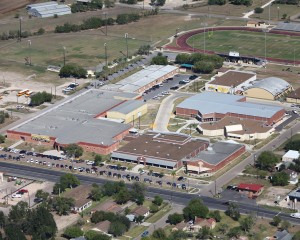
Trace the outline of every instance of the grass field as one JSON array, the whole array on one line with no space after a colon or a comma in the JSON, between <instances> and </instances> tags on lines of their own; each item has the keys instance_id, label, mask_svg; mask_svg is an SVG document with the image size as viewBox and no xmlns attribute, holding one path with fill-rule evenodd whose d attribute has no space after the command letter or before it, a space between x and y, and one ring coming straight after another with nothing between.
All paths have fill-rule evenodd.
<instances>
[{"instance_id":1,"label":"grass field","mask_svg":"<svg viewBox=\"0 0 300 240\"><path fill-rule=\"evenodd\" d=\"M294 5L276 4L272 4L270 10L270 20L278 20L282 18L282 14L286 14L291 17L292 16L298 14L299 14L299 9L298 7ZM269 18L269 7L266 7L263 13L259 14L255 14L250 17L256 18L268 20ZM278 14L279 12L279 19L278 18ZM278 7L279 7L279 11L278 12Z\"/></svg>"},{"instance_id":2,"label":"grass field","mask_svg":"<svg viewBox=\"0 0 300 240\"><path fill-rule=\"evenodd\" d=\"M212 32L212 29L208 28L206 33L205 40L205 44L206 50L212 50L218 52L228 53L230 51L238 51L242 55L247 55L265 57L265 33L256 33L245 31L220 31ZM300 55L299 44L300 37L295 37L271 34L270 33L266 35L266 41L267 57L277 58L293 60L294 58L294 48L295 50L295 59L299 59ZM188 39L188 44L197 48L204 49L204 33L195 35ZM209 33L211 37L209 39Z\"/></svg>"}]
</instances>

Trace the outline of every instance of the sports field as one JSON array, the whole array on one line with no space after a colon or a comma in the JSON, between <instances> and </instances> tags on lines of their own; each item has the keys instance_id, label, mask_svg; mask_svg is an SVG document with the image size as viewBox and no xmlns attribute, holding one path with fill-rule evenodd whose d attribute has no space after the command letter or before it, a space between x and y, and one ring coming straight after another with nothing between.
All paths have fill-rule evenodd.
<instances>
[{"instance_id":1,"label":"sports field","mask_svg":"<svg viewBox=\"0 0 300 240\"><path fill-rule=\"evenodd\" d=\"M204 38L204 33L195 35L189 38L187 43L192 47L199 49L204 49L204 42L205 44L205 49L210 50L221 53L227 53L230 51L237 51L242 55L255 56L259 56L264 58L265 54L265 34L245 31L214 31L210 28L208 28ZM277 58L290 60L294 60L294 51L295 53L295 58L297 61L300 57L300 38L282 35L267 33L266 36L266 48L267 52L266 56L270 58Z\"/></svg>"}]
</instances>

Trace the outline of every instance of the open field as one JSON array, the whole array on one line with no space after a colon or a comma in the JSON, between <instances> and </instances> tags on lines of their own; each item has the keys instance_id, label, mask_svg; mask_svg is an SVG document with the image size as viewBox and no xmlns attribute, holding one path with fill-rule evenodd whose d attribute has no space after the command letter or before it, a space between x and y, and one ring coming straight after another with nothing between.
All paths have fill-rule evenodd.
<instances>
[{"instance_id":1,"label":"open field","mask_svg":"<svg viewBox=\"0 0 300 240\"><path fill-rule=\"evenodd\" d=\"M244 31L215 31L211 28L207 28L207 32L205 34L205 41L204 38L204 34L198 34L193 36L188 39L188 44L193 47L201 49L204 49L204 42L205 44L205 49L214 51L219 52L227 53L230 51L238 51L242 55L247 55L260 57L264 58L265 54L265 39L266 41L266 57L285 59L292 60L299 59L300 55L299 46L300 37L278 35L270 33L266 34L266 39L264 33L260 33ZM295 55L293 50L293 49L295 49Z\"/></svg>"},{"instance_id":2,"label":"open field","mask_svg":"<svg viewBox=\"0 0 300 240\"><path fill-rule=\"evenodd\" d=\"M205 3L196 4L192 5L191 6L188 10L189 11L200 13L207 13L207 15L212 14L217 14L231 16L242 16L243 14L248 12L252 10L257 7L259 7L263 5L269 1L267 0L253 0L253 4L249 7L241 5L235 5L228 3L224 5L221 6L217 5L208 5L205 1Z\"/></svg>"},{"instance_id":3,"label":"open field","mask_svg":"<svg viewBox=\"0 0 300 240\"><path fill-rule=\"evenodd\" d=\"M291 17L300 13L300 11L298 7L294 5L276 4L272 4L270 10L270 20L279 20L281 19L283 14L286 14ZM257 18L262 19L269 20L269 7L266 7L263 13L259 14L255 14L250 17L254 18ZM278 19L278 14L279 12L279 17ZM279 11L278 12L278 7L279 7Z\"/></svg>"},{"instance_id":4,"label":"open field","mask_svg":"<svg viewBox=\"0 0 300 240\"><path fill-rule=\"evenodd\" d=\"M28 4L36 2L38 0L1 0L0 3L0 14L4 14L18 9L27 5Z\"/></svg>"}]
</instances>

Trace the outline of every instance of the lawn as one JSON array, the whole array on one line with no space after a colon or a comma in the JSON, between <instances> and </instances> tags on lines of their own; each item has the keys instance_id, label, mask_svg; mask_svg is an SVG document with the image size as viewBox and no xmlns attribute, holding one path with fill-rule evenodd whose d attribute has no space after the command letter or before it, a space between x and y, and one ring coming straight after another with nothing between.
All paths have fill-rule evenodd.
<instances>
[{"instance_id":1,"label":"lawn","mask_svg":"<svg viewBox=\"0 0 300 240\"><path fill-rule=\"evenodd\" d=\"M299 9L298 7L294 5L276 4L272 4L270 10L270 20L278 20L278 14L279 12L279 18L281 19L283 14L287 14L287 16L291 16L290 17L294 15L299 14ZM255 14L250 17L256 18L269 20L269 7L266 7L263 13L259 14ZM279 11L278 12L278 7L279 7Z\"/></svg>"},{"instance_id":2,"label":"lawn","mask_svg":"<svg viewBox=\"0 0 300 240\"><path fill-rule=\"evenodd\" d=\"M144 232L147 228L146 226L138 225L135 226L129 229L129 231L124 233L122 237L118 238L121 240L123 240L134 239Z\"/></svg>"},{"instance_id":3,"label":"lawn","mask_svg":"<svg viewBox=\"0 0 300 240\"><path fill-rule=\"evenodd\" d=\"M144 221L151 223L155 223L156 222L168 213L172 208L169 204L165 203L164 202L162 206L161 206L159 211L155 213L151 216Z\"/></svg>"},{"instance_id":4,"label":"lawn","mask_svg":"<svg viewBox=\"0 0 300 240\"><path fill-rule=\"evenodd\" d=\"M230 51L238 51L242 55L247 55L259 57L263 57L264 59L265 53L265 33L256 33L245 31L215 31L211 28L207 28L207 32L205 34L205 46L206 50L211 50L216 52L220 52L227 53ZM295 49L295 58L298 59L300 55L299 46L300 37L295 37L279 35L267 33L266 36L266 41L267 57L278 58L292 60L294 59L294 51L291 51L291 49ZM188 43L189 45L199 49L204 49L204 33L195 35L188 39Z\"/></svg>"}]
</instances>

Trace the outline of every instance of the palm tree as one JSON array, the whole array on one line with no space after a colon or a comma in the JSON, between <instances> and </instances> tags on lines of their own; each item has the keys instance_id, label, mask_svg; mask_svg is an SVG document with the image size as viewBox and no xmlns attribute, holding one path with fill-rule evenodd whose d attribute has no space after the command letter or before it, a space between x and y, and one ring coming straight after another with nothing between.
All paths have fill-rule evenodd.
<instances>
[{"instance_id":1,"label":"palm tree","mask_svg":"<svg viewBox=\"0 0 300 240\"><path fill-rule=\"evenodd\" d=\"M151 177L151 181L152 181L152 177L153 171L151 168L149 171L149 173Z\"/></svg>"},{"instance_id":2,"label":"palm tree","mask_svg":"<svg viewBox=\"0 0 300 240\"><path fill-rule=\"evenodd\" d=\"M173 178L173 182L174 184L174 180L176 175L176 171L174 169L171 173L171 174ZM173 185L172 184L172 186L173 186Z\"/></svg>"},{"instance_id":3,"label":"palm tree","mask_svg":"<svg viewBox=\"0 0 300 240\"><path fill-rule=\"evenodd\" d=\"M141 182L141 177L143 170L144 169L140 168L138 170L140 176L140 180Z\"/></svg>"}]
</instances>

